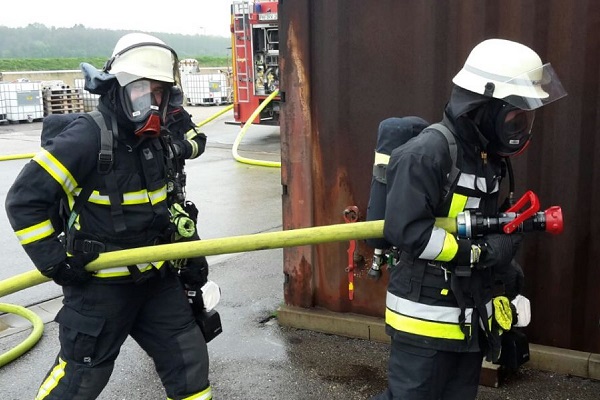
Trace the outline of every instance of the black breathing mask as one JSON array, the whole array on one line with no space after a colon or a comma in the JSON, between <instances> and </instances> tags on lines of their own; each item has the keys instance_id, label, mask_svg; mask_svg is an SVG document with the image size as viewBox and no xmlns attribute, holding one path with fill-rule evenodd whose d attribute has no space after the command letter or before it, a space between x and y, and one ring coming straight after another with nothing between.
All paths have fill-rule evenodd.
<instances>
[{"instance_id":1,"label":"black breathing mask","mask_svg":"<svg viewBox=\"0 0 600 400\"><path fill-rule=\"evenodd\" d=\"M531 139L531 132L535 115L535 111L521 109L501 101L494 101L489 103L485 106L478 125L483 135L489 140L488 151L503 157L513 156L521 153L528 145Z\"/></svg>"},{"instance_id":2,"label":"black breathing mask","mask_svg":"<svg viewBox=\"0 0 600 400\"><path fill-rule=\"evenodd\" d=\"M134 126L135 135L139 137L155 137L160 135L161 127L164 123L166 110L169 103L170 91L172 85L164 82L146 79L139 79L119 88L120 101L125 115Z\"/></svg>"}]
</instances>

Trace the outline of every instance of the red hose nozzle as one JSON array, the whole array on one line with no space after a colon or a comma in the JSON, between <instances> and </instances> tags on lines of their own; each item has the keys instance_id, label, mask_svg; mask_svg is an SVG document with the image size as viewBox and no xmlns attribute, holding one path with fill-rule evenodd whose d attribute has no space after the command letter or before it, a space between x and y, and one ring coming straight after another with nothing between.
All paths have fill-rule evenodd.
<instances>
[{"instance_id":1,"label":"red hose nozzle","mask_svg":"<svg viewBox=\"0 0 600 400\"><path fill-rule=\"evenodd\" d=\"M560 206L553 206L544 211L546 223L546 232L553 234L558 234L562 233L563 229L563 219L562 210Z\"/></svg>"}]
</instances>

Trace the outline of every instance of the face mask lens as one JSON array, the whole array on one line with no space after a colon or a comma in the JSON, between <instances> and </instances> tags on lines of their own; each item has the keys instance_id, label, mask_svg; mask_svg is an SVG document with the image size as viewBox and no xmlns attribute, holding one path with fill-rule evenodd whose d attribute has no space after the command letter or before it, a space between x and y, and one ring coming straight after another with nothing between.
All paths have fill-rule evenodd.
<instances>
[{"instance_id":1,"label":"face mask lens","mask_svg":"<svg viewBox=\"0 0 600 400\"><path fill-rule=\"evenodd\" d=\"M521 110L514 110L509 112L508 112L504 120L503 130L506 137L509 138L513 137L518 136L528 135L531 131L534 119L534 113Z\"/></svg>"},{"instance_id":2,"label":"face mask lens","mask_svg":"<svg viewBox=\"0 0 600 400\"><path fill-rule=\"evenodd\" d=\"M148 80L143 79L130 83L124 87L124 94L125 106L130 117L135 122L144 120L151 111L159 111L161 105L165 90L164 86L162 84Z\"/></svg>"}]
</instances>

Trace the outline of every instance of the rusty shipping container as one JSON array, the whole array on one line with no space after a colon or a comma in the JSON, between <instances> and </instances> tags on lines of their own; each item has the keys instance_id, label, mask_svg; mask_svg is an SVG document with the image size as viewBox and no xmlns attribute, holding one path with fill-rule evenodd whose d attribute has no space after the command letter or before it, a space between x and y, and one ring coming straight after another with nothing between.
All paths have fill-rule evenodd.
<instances>
[{"instance_id":1,"label":"rusty shipping container","mask_svg":"<svg viewBox=\"0 0 600 400\"><path fill-rule=\"evenodd\" d=\"M432 122L439 121L451 89L451 79L462 66L473 45L492 36L519 41L536 50L544 62L552 62L569 96L541 109L536 116L533 143L525 153L513 160L517 196L530 189L537 193L544 209L552 205L561 205L566 226L563 235L535 234L527 235L519 257L526 273L525 295L532 300L533 316L527 332L532 343L600 353L600 267L600 172L600 4L594 0L483 0L384 0L374 1L342 0L280 0L281 86L285 100L282 107L282 169L284 229L342 223L344 209L355 204L364 219L368 200L377 126L382 119L394 116L419 115ZM360 242L357 249L368 265L356 271L354 300L348 298L347 252L348 242L284 249L285 299L287 305L380 317L384 316L387 274L377 283L365 277L372 250Z\"/></svg>"}]
</instances>

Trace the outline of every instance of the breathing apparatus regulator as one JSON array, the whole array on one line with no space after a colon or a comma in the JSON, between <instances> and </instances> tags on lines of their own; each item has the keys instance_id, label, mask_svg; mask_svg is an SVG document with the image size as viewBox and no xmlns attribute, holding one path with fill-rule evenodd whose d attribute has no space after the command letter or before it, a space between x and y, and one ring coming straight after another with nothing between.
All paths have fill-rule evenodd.
<instances>
[{"instance_id":1,"label":"breathing apparatus regulator","mask_svg":"<svg viewBox=\"0 0 600 400\"><path fill-rule=\"evenodd\" d=\"M531 131L536 109L564 97L566 93L557 75L549 63L543 64L536 52L523 44L501 39L489 39L478 44L470 53L463 67L453 79L454 84L471 92L488 97L492 100L480 108L475 120L485 138L489 141L488 150L504 157L512 156L521 153L531 141Z\"/></svg>"},{"instance_id":2,"label":"breathing apparatus regulator","mask_svg":"<svg viewBox=\"0 0 600 400\"><path fill-rule=\"evenodd\" d=\"M178 58L176 52L159 39L153 36L141 33L132 33L124 36L118 41L112 55L103 68L104 72L114 75L119 83L118 98L125 116L134 126L135 136L147 136L154 137L160 135L160 127L164 122L172 90L176 88L179 82Z\"/></svg>"}]
</instances>

